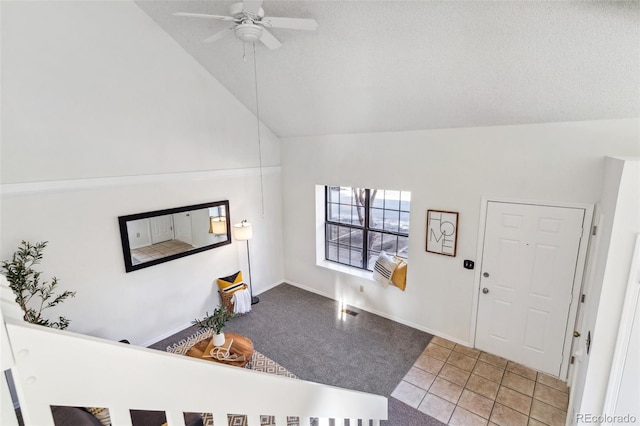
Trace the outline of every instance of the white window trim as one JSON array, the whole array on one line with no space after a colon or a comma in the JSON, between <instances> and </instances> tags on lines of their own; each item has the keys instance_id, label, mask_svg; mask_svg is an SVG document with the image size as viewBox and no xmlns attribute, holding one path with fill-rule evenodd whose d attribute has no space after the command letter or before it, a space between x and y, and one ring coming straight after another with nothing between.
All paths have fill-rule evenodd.
<instances>
[{"instance_id":1,"label":"white window trim","mask_svg":"<svg viewBox=\"0 0 640 426\"><path fill-rule=\"evenodd\" d=\"M316 185L315 192L315 201L316 213L315 217L316 233L316 266L365 279L374 282L373 276L373 272L359 268L325 260L325 185Z\"/></svg>"}]
</instances>

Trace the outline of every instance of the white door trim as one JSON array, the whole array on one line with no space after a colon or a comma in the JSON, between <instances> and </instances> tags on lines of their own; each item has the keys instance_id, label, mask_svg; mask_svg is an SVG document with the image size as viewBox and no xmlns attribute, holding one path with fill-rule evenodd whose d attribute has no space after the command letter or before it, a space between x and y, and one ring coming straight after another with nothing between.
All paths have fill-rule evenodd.
<instances>
[{"instance_id":1,"label":"white door trim","mask_svg":"<svg viewBox=\"0 0 640 426\"><path fill-rule=\"evenodd\" d=\"M584 209L583 231L582 232L572 290L572 298L570 306L564 344L562 361L559 378L563 381L567 379L573 335L573 329L576 319L578 303L583 280L587 251L594 211L594 205L590 204L563 202L515 199L500 197L482 197L479 219L479 230L473 291L471 324L469 341L475 346L478 308L480 287L481 270L485 233L485 226L488 204L490 202L498 202L507 203Z\"/></svg>"},{"instance_id":2,"label":"white door trim","mask_svg":"<svg viewBox=\"0 0 640 426\"><path fill-rule=\"evenodd\" d=\"M622 384L622 377L627 359L629 346L632 338L633 324L634 319L640 309L639 301L640 293L640 234L637 234L635 244L634 252L632 260L622 312L619 330L614 353L610 375L605 398L604 408L603 412L612 415L616 414L618 401ZM614 424L607 420L606 425Z\"/></svg>"}]
</instances>

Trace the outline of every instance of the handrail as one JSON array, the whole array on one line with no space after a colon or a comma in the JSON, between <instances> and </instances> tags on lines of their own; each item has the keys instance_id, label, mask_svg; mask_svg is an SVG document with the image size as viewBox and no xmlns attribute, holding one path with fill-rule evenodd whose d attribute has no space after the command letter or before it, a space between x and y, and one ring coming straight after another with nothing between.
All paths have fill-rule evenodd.
<instances>
[{"instance_id":1,"label":"handrail","mask_svg":"<svg viewBox=\"0 0 640 426\"><path fill-rule=\"evenodd\" d=\"M343 419L371 419L376 424L387 418L387 399L381 396L219 364L188 357L106 340L66 331L56 330L16 320L14 315L4 316L7 298L3 296L2 310L3 316L3 330L6 334L10 353L2 345L3 369L5 356L13 356L14 362L6 364L11 368L25 424L48 426L53 424L50 405L108 407L113 425L131 425L129 409L166 411L168 426L184 426L183 412L211 412L216 425L227 424L226 413L246 414L250 426L259 425L259 415L274 415L278 424L286 425L286 416L298 416L302 424L309 424L309 417Z\"/></svg>"}]
</instances>

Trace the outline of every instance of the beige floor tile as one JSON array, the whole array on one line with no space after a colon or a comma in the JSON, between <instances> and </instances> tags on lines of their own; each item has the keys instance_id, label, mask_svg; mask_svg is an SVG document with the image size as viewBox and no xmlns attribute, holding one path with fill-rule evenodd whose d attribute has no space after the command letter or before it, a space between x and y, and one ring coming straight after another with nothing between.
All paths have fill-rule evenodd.
<instances>
[{"instance_id":1,"label":"beige floor tile","mask_svg":"<svg viewBox=\"0 0 640 426\"><path fill-rule=\"evenodd\" d=\"M538 400L534 399L532 402L530 417L542 422L550 426L561 426L565 425L567 413L552 406Z\"/></svg>"},{"instance_id":2,"label":"beige floor tile","mask_svg":"<svg viewBox=\"0 0 640 426\"><path fill-rule=\"evenodd\" d=\"M533 396L533 394L535 383L534 381L530 380L511 372L505 372L502 382L502 385L524 394L528 396Z\"/></svg>"},{"instance_id":3,"label":"beige floor tile","mask_svg":"<svg viewBox=\"0 0 640 426\"><path fill-rule=\"evenodd\" d=\"M508 388L503 386L501 386L499 390L495 401L507 407L511 408L528 416L529 415L532 402L532 398Z\"/></svg>"},{"instance_id":4,"label":"beige floor tile","mask_svg":"<svg viewBox=\"0 0 640 426\"><path fill-rule=\"evenodd\" d=\"M431 357L426 355L421 355L418 359L414 364L414 366L435 375L439 373L441 369L444 364L444 362Z\"/></svg>"},{"instance_id":5,"label":"beige floor tile","mask_svg":"<svg viewBox=\"0 0 640 426\"><path fill-rule=\"evenodd\" d=\"M413 367L408 371L403 380L427 391L437 376L428 372L415 367Z\"/></svg>"},{"instance_id":6,"label":"beige floor tile","mask_svg":"<svg viewBox=\"0 0 640 426\"><path fill-rule=\"evenodd\" d=\"M462 408L458 405L454 410L448 425L453 426L485 426L489 423L487 420Z\"/></svg>"},{"instance_id":7,"label":"beige floor tile","mask_svg":"<svg viewBox=\"0 0 640 426\"><path fill-rule=\"evenodd\" d=\"M442 361L446 361L450 354L452 350L436 344L430 343L424 351L423 350L423 355L427 355Z\"/></svg>"},{"instance_id":8,"label":"beige floor tile","mask_svg":"<svg viewBox=\"0 0 640 426\"><path fill-rule=\"evenodd\" d=\"M502 369L506 368L507 364L507 360L498 356L484 352L480 354L479 359L480 360L495 366Z\"/></svg>"},{"instance_id":9,"label":"beige floor tile","mask_svg":"<svg viewBox=\"0 0 640 426\"><path fill-rule=\"evenodd\" d=\"M565 393L568 393L568 388L566 383L558 379L542 373L539 373L537 377L537 381L545 385Z\"/></svg>"},{"instance_id":10,"label":"beige floor tile","mask_svg":"<svg viewBox=\"0 0 640 426\"><path fill-rule=\"evenodd\" d=\"M506 370L514 373L524 377L531 380L536 380L537 372L529 368L513 362L509 361Z\"/></svg>"},{"instance_id":11,"label":"beige floor tile","mask_svg":"<svg viewBox=\"0 0 640 426\"><path fill-rule=\"evenodd\" d=\"M481 353L482 352L476 349L467 347L462 345L456 344L456 346L452 349L456 352L461 353L470 357L477 359Z\"/></svg>"},{"instance_id":12,"label":"beige floor tile","mask_svg":"<svg viewBox=\"0 0 640 426\"><path fill-rule=\"evenodd\" d=\"M394 390L391 395L393 397L410 406L417 409L424 398L427 392L423 389L421 389L405 381L401 381Z\"/></svg>"},{"instance_id":13,"label":"beige floor tile","mask_svg":"<svg viewBox=\"0 0 640 426\"><path fill-rule=\"evenodd\" d=\"M431 341L431 342L439 345L449 349L453 349L456 345L457 344L446 339L436 336L434 336Z\"/></svg>"},{"instance_id":14,"label":"beige floor tile","mask_svg":"<svg viewBox=\"0 0 640 426\"><path fill-rule=\"evenodd\" d=\"M539 421L535 419L531 418L529 418L529 421L528 426L547 426L546 424Z\"/></svg>"},{"instance_id":15,"label":"beige floor tile","mask_svg":"<svg viewBox=\"0 0 640 426\"><path fill-rule=\"evenodd\" d=\"M457 367L467 371L472 371L477 361L476 358L470 357L461 353L453 351L450 355L447 361L447 363L451 364Z\"/></svg>"},{"instance_id":16,"label":"beige floor tile","mask_svg":"<svg viewBox=\"0 0 640 426\"><path fill-rule=\"evenodd\" d=\"M473 392L479 394L492 400L495 400L499 388L499 384L474 374L471 375L465 387Z\"/></svg>"},{"instance_id":17,"label":"beige floor tile","mask_svg":"<svg viewBox=\"0 0 640 426\"><path fill-rule=\"evenodd\" d=\"M418 410L444 423L448 423L455 408L455 404L447 401L432 394L428 393L425 397L420 405L419 404Z\"/></svg>"},{"instance_id":18,"label":"beige floor tile","mask_svg":"<svg viewBox=\"0 0 640 426\"><path fill-rule=\"evenodd\" d=\"M527 416L514 410L504 406L503 404L495 403L491 414L490 421L491 421L501 426L527 426L529 420Z\"/></svg>"},{"instance_id":19,"label":"beige floor tile","mask_svg":"<svg viewBox=\"0 0 640 426\"><path fill-rule=\"evenodd\" d=\"M538 382L535 387L534 394L534 398L553 406L561 410L565 411L567 410L569 397L568 394L552 388Z\"/></svg>"},{"instance_id":20,"label":"beige floor tile","mask_svg":"<svg viewBox=\"0 0 640 426\"><path fill-rule=\"evenodd\" d=\"M458 406L462 407L471 412L487 419L489 418L494 404L494 401L490 399L471 391L467 389L464 389L458 401Z\"/></svg>"},{"instance_id":21,"label":"beige floor tile","mask_svg":"<svg viewBox=\"0 0 640 426\"><path fill-rule=\"evenodd\" d=\"M448 381L438 376L434 381L429 390L429 392L448 401L453 403L457 403L462 392L463 387L456 384Z\"/></svg>"},{"instance_id":22,"label":"beige floor tile","mask_svg":"<svg viewBox=\"0 0 640 426\"><path fill-rule=\"evenodd\" d=\"M443 367L438 375L438 376L456 384L464 387L471 373L447 363Z\"/></svg>"},{"instance_id":23,"label":"beige floor tile","mask_svg":"<svg viewBox=\"0 0 640 426\"><path fill-rule=\"evenodd\" d=\"M480 376L495 382L500 383L502 379L505 370L494 366L483 361L479 360L476 364L473 373Z\"/></svg>"}]
</instances>

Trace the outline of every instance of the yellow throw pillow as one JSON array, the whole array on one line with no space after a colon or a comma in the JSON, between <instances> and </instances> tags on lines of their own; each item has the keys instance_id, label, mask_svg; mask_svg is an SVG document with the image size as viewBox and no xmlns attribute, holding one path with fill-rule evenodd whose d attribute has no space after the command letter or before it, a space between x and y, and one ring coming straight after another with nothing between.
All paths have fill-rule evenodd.
<instances>
[{"instance_id":1,"label":"yellow throw pillow","mask_svg":"<svg viewBox=\"0 0 640 426\"><path fill-rule=\"evenodd\" d=\"M242 286L237 284L242 284L243 280L241 271L238 272L227 277L218 278L217 283L219 287L222 291L226 291L229 288L235 286L235 290L231 291L236 291L242 288Z\"/></svg>"},{"instance_id":2,"label":"yellow throw pillow","mask_svg":"<svg viewBox=\"0 0 640 426\"><path fill-rule=\"evenodd\" d=\"M398 258L394 258L400 261L397 266L392 275L391 280L392 283L403 291L405 291L406 285L407 264L405 261Z\"/></svg>"}]
</instances>

